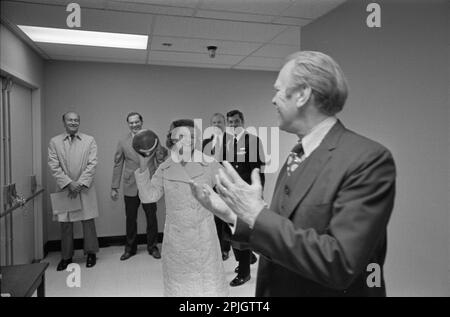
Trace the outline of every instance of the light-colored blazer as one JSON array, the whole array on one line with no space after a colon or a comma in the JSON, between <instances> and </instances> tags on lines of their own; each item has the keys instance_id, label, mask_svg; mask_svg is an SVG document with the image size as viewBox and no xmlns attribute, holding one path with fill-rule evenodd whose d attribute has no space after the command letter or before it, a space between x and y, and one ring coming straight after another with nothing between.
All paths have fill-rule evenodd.
<instances>
[{"instance_id":1,"label":"light-colored blazer","mask_svg":"<svg viewBox=\"0 0 450 317\"><path fill-rule=\"evenodd\" d=\"M94 179L97 163L97 146L93 137L82 133L77 134L72 143L68 134L64 133L54 137L50 141L48 149L48 164L51 172L56 181L57 188L60 192L73 181L78 181L87 187L80 192L82 205L82 210L68 213L63 213L53 218L61 222L71 222L96 218L99 214L96 193L94 185Z\"/></svg>"},{"instance_id":2,"label":"light-colored blazer","mask_svg":"<svg viewBox=\"0 0 450 317\"><path fill-rule=\"evenodd\" d=\"M132 144L133 135L130 131L127 136L118 142L117 149L114 156L114 164L111 189L120 189L121 178L123 173L123 191L124 195L133 197L138 195L138 191L134 174L134 171L139 168L139 154L133 149ZM155 156L155 159L150 160L148 166L151 175L153 175L158 165ZM159 142L158 146L159 150L162 147Z\"/></svg>"}]
</instances>

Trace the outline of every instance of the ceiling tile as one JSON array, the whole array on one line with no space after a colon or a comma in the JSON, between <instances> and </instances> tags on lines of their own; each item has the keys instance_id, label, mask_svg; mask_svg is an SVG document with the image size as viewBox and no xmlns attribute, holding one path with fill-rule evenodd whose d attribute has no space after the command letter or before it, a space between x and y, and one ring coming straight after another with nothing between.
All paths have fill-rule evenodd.
<instances>
[{"instance_id":1,"label":"ceiling tile","mask_svg":"<svg viewBox=\"0 0 450 317\"><path fill-rule=\"evenodd\" d=\"M147 35L151 33L151 28L153 17L152 15L127 12L120 12L108 10L103 10L88 9L84 10L81 23L82 29L109 32L140 34Z\"/></svg>"},{"instance_id":2,"label":"ceiling tile","mask_svg":"<svg viewBox=\"0 0 450 317\"><path fill-rule=\"evenodd\" d=\"M218 47L217 52L218 55L222 54L227 55L236 55L247 56L261 45L258 43L239 42L227 41L223 41L199 39L187 38L161 37L155 35L151 40L151 50L184 52L207 53L207 46L213 45ZM162 44L171 42L172 46L168 47Z\"/></svg>"},{"instance_id":3,"label":"ceiling tile","mask_svg":"<svg viewBox=\"0 0 450 317\"><path fill-rule=\"evenodd\" d=\"M306 18L315 19L328 12L346 1L347 0L319 0L321 1L313 0L293 0L296 2L281 14L283 16L302 18Z\"/></svg>"},{"instance_id":4,"label":"ceiling tile","mask_svg":"<svg viewBox=\"0 0 450 317\"><path fill-rule=\"evenodd\" d=\"M68 0L7 0L5 1L15 2L19 2L32 3L41 4L54 5L67 7L68 4L74 2L80 5L81 8L98 8L103 9L107 0L72 0L74 1Z\"/></svg>"},{"instance_id":5,"label":"ceiling tile","mask_svg":"<svg viewBox=\"0 0 450 317\"><path fill-rule=\"evenodd\" d=\"M284 26L256 23L251 23L228 21L213 20L196 18L188 18L164 16L157 16L153 34L161 36L172 36L196 38L214 39L219 40L229 40L251 42L265 42L269 41L286 28Z\"/></svg>"},{"instance_id":6,"label":"ceiling tile","mask_svg":"<svg viewBox=\"0 0 450 317\"><path fill-rule=\"evenodd\" d=\"M233 65L239 62L242 58L242 56L224 55L218 55L214 58L210 58L208 54L189 53L177 52L171 52L151 51L150 54L149 62L156 61L167 61L182 62L191 63L212 64Z\"/></svg>"},{"instance_id":7,"label":"ceiling tile","mask_svg":"<svg viewBox=\"0 0 450 317\"><path fill-rule=\"evenodd\" d=\"M288 27L281 33L270 42L273 44L280 44L296 46L300 47L300 27L297 27L292 26Z\"/></svg>"},{"instance_id":8,"label":"ceiling tile","mask_svg":"<svg viewBox=\"0 0 450 317\"><path fill-rule=\"evenodd\" d=\"M291 54L296 52L300 50L299 46L279 45L270 44L266 44L251 55L251 56L264 57L285 58Z\"/></svg>"},{"instance_id":9,"label":"ceiling tile","mask_svg":"<svg viewBox=\"0 0 450 317\"><path fill-rule=\"evenodd\" d=\"M139 3L157 5L163 6L182 7L195 8L200 0L108 0L111 2L120 2Z\"/></svg>"},{"instance_id":10,"label":"ceiling tile","mask_svg":"<svg viewBox=\"0 0 450 317\"><path fill-rule=\"evenodd\" d=\"M225 0L203 0L198 8L202 9L224 11L251 13L270 15L277 15L282 12L290 6L293 0Z\"/></svg>"},{"instance_id":11,"label":"ceiling tile","mask_svg":"<svg viewBox=\"0 0 450 317\"><path fill-rule=\"evenodd\" d=\"M160 61L152 60L148 62L148 64L155 65L173 66L184 67L192 67L209 68L213 68L230 69L232 65L228 64L213 64L193 63L188 62L166 61Z\"/></svg>"},{"instance_id":12,"label":"ceiling tile","mask_svg":"<svg viewBox=\"0 0 450 317\"><path fill-rule=\"evenodd\" d=\"M239 21L258 22L269 23L274 19L274 16L264 15L260 15L241 13L229 12L221 11L199 10L194 16L199 17L224 20Z\"/></svg>"},{"instance_id":13,"label":"ceiling tile","mask_svg":"<svg viewBox=\"0 0 450 317\"><path fill-rule=\"evenodd\" d=\"M181 7L161 6L149 4L133 2L125 2L111 1L106 3L106 8L108 9L120 11L124 11L140 13L157 14L177 16L191 16L195 13L193 8Z\"/></svg>"},{"instance_id":14,"label":"ceiling tile","mask_svg":"<svg viewBox=\"0 0 450 317\"><path fill-rule=\"evenodd\" d=\"M304 26L308 24L313 20L311 19L307 19L288 17L277 17L271 22L274 23L286 25L299 26Z\"/></svg>"}]
</instances>

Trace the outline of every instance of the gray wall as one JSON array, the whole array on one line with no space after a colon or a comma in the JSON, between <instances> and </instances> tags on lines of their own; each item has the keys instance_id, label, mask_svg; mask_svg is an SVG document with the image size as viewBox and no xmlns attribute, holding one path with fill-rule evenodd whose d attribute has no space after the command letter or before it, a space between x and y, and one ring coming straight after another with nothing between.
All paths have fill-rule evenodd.
<instances>
[{"instance_id":1,"label":"gray wall","mask_svg":"<svg viewBox=\"0 0 450 317\"><path fill-rule=\"evenodd\" d=\"M329 54L337 60L348 77L350 88L350 97L341 116L347 126L386 145L393 153L398 169L397 195L395 207L389 226L386 277L388 295L402 296L407 295L449 295L449 169L449 144L448 61L450 41L448 35L449 6L447 1L375 1L381 5L382 28L370 30L365 24L367 4L373 1L351 0L329 14L302 29L301 46L303 50L318 50Z\"/></svg>"},{"instance_id":2,"label":"gray wall","mask_svg":"<svg viewBox=\"0 0 450 317\"><path fill-rule=\"evenodd\" d=\"M278 73L258 71L233 71L229 70L117 64L72 62L47 62L45 69L45 100L46 114L44 128L44 141L43 156L46 161L46 146L51 137L63 131L61 114L70 109L78 111L81 116L80 131L93 135L98 143L99 166L96 176L96 185L100 207L100 216L97 222L99 236L125 235L125 218L123 200L113 203L109 197L111 182L113 157L118 139L129 131L125 119L128 112L137 111L143 114L145 127L153 129L165 141L167 131L171 120L185 117L192 118L200 118L204 120L203 128L208 127L210 116L216 112L224 113L235 108L241 109L244 113L247 126L277 126L275 111L271 103L274 82ZM59 239L59 228L48 212L49 240ZM281 147L281 158L285 157L294 138L282 133L286 141ZM266 197L271 197L276 174L267 176ZM54 179L47 173L47 187L51 193L55 188ZM142 211L140 214L139 227L140 233L144 233L145 221ZM161 233L164 216L163 208L159 208L158 216ZM76 234L80 236L81 231L78 226Z\"/></svg>"},{"instance_id":3,"label":"gray wall","mask_svg":"<svg viewBox=\"0 0 450 317\"><path fill-rule=\"evenodd\" d=\"M44 82L44 62L41 57L17 36L1 23L0 28L0 68L2 75L13 78L14 81L31 89L32 89L31 101L32 107L32 115L33 147L32 153L33 167L33 173L36 177L39 185L43 184L41 152L42 144L42 123L44 110L42 106L42 93ZM35 245L35 259L39 259L43 257L43 244L47 240L46 233L46 221L44 221L42 197L37 197L34 201L34 211L35 233L36 242Z\"/></svg>"}]
</instances>

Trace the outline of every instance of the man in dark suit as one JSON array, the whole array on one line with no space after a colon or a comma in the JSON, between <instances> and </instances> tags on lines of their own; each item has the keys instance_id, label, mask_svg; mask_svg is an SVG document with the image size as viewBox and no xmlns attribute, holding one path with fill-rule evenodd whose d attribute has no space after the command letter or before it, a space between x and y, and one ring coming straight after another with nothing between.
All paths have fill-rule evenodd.
<instances>
[{"instance_id":1,"label":"man in dark suit","mask_svg":"<svg viewBox=\"0 0 450 317\"><path fill-rule=\"evenodd\" d=\"M280 171L270 207L261 198L261 186L257 169L252 172L252 185L240 179L228 162L224 162L225 171L220 172L217 188L219 195L196 184L192 185L193 192L203 205L232 225L232 239L246 243L261 256L255 296L386 296L383 272L387 243L387 226L394 204L396 169L391 153L383 146L347 129L335 116L343 108L347 95L347 83L339 65L330 57L320 52L302 51L291 56L280 72L275 84L276 94L273 101L279 115L279 125L282 130L298 135L299 140Z\"/></svg>"},{"instance_id":2,"label":"man in dark suit","mask_svg":"<svg viewBox=\"0 0 450 317\"><path fill-rule=\"evenodd\" d=\"M114 163L111 190L111 197L115 202L118 198L119 190L123 173L123 189L125 205L126 219L126 236L125 251L120 258L121 261L126 260L137 253L137 215L138 209L141 204L138 193L134 172L139 166L139 156L132 146L133 136L142 129L143 119L139 113L132 112L127 115L127 121L130 131L125 137L118 142L117 149L114 158ZM147 236L147 245L148 253L157 259L161 258L160 252L157 246L157 240L158 230L156 213L157 209L156 203L142 204L146 216L147 224L146 232ZM155 155L155 159L149 161L149 170L151 176L156 171L158 164ZM158 144L158 151L162 152L164 148Z\"/></svg>"},{"instance_id":3,"label":"man in dark suit","mask_svg":"<svg viewBox=\"0 0 450 317\"><path fill-rule=\"evenodd\" d=\"M244 181L251 183L251 173L254 168L260 169L264 162L264 153L260 139L256 136L247 132L244 128L244 116L242 112L238 110L233 110L227 113L227 132L223 135L221 159L226 160L232 164L232 166ZM251 278L250 271L250 264L256 262L256 257L248 247L234 240L232 244L235 257L238 262L238 266L235 270L237 276L231 281L230 286L238 286L244 284ZM261 182L263 187L265 178L263 173L260 173ZM224 232L228 233L229 229Z\"/></svg>"},{"instance_id":4,"label":"man in dark suit","mask_svg":"<svg viewBox=\"0 0 450 317\"><path fill-rule=\"evenodd\" d=\"M224 115L220 113L214 113L211 119L211 126L214 130L210 137L203 140L202 145L202 149L205 154L213 157L220 154L222 143L223 138L223 134L225 130L225 122L226 120ZM225 230L229 230L228 225L224 222L218 217L214 216L218 237L220 243L222 255L222 258L225 262L229 257L229 253L231 246L229 239L225 239L224 236Z\"/></svg>"}]
</instances>

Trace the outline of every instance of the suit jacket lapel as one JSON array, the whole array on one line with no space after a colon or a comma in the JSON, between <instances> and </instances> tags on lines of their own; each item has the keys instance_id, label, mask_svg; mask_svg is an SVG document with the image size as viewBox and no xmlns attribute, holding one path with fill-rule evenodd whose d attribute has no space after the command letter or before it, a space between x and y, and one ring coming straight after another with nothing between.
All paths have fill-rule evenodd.
<instances>
[{"instance_id":1,"label":"suit jacket lapel","mask_svg":"<svg viewBox=\"0 0 450 317\"><path fill-rule=\"evenodd\" d=\"M127 149L128 154L130 157L131 158L138 163L139 163L139 155L134 149L132 145L133 135L130 133L129 133L125 143L126 143Z\"/></svg>"},{"instance_id":2,"label":"suit jacket lapel","mask_svg":"<svg viewBox=\"0 0 450 317\"><path fill-rule=\"evenodd\" d=\"M284 183L284 180L287 175L286 171L287 159L280 171L277 179L275 185L275 187L270 206L270 209L279 213L280 212L276 207L278 200L278 198L282 189L280 186L280 184Z\"/></svg>"},{"instance_id":3,"label":"suit jacket lapel","mask_svg":"<svg viewBox=\"0 0 450 317\"><path fill-rule=\"evenodd\" d=\"M293 175L290 177L295 177L291 190L290 197L283 214L285 217L289 217L303 199L315 181L317 177L332 155L332 151L336 147L340 137L345 130L344 126L338 120L325 137L317 149L313 151L310 156L303 164L307 164L299 171L299 175Z\"/></svg>"}]
</instances>

